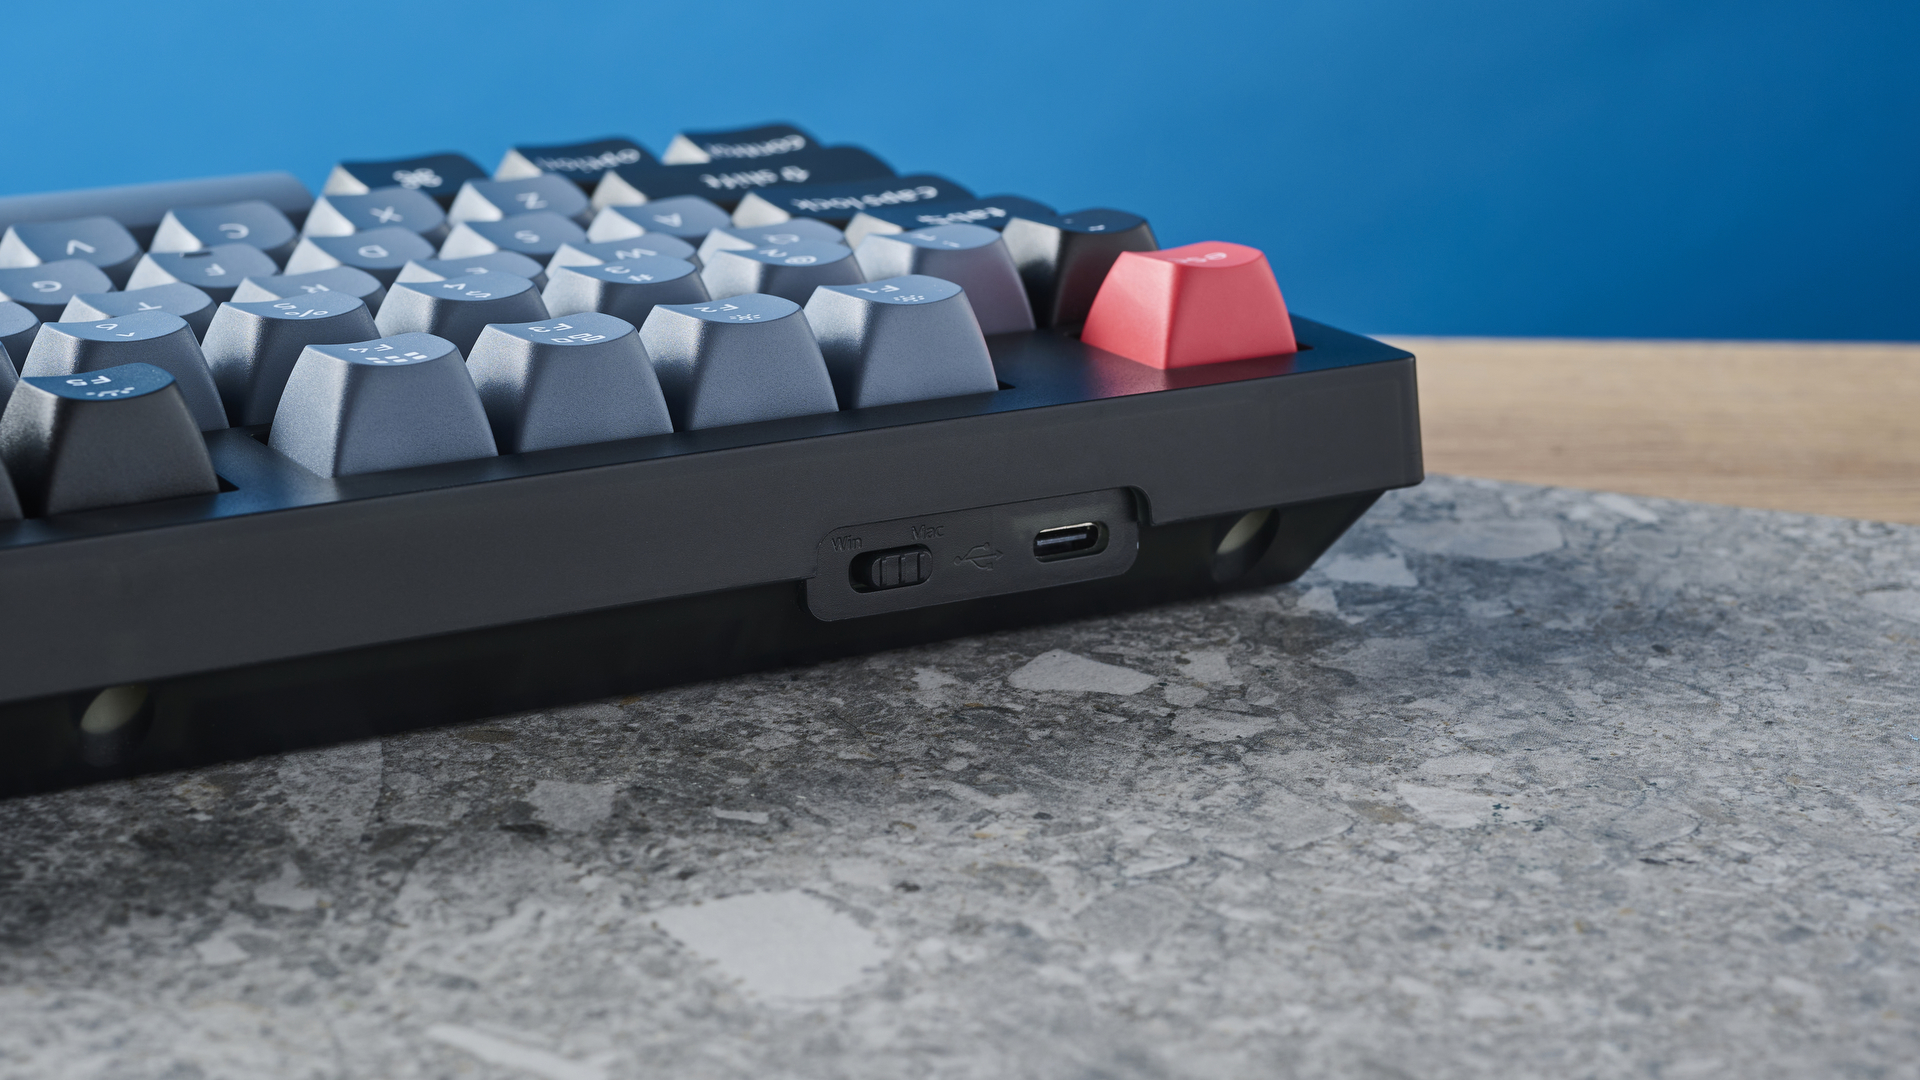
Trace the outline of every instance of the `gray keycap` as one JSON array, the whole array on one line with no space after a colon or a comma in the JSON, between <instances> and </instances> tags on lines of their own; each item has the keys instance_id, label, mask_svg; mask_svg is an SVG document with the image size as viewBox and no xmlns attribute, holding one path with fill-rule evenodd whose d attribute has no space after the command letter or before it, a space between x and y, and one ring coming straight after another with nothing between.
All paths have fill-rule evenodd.
<instances>
[{"instance_id":1,"label":"gray keycap","mask_svg":"<svg viewBox=\"0 0 1920 1080\"><path fill-rule=\"evenodd\" d=\"M710 295L716 299L751 293L767 293L803 304L817 286L859 283L865 279L851 251L843 245L805 241L791 245L756 249L715 251L702 268L702 277Z\"/></svg>"},{"instance_id":2,"label":"gray keycap","mask_svg":"<svg viewBox=\"0 0 1920 1080\"><path fill-rule=\"evenodd\" d=\"M336 267L296 274L249 278L236 289L232 301L237 303L294 298L324 293L339 293L356 297L364 303L370 312L377 312L387 292L379 280L364 271L348 266Z\"/></svg>"},{"instance_id":3,"label":"gray keycap","mask_svg":"<svg viewBox=\"0 0 1920 1080\"><path fill-rule=\"evenodd\" d=\"M573 181L556 174L544 174L515 180L470 180L462 186L448 213L448 223L455 225L462 222L498 220L513 216L542 211L555 213L584 225L591 215L588 197Z\"/></svg>"},{"instance_id":4,"label":"gray keycap","mask_svg":"<svg viewBox=\"0 0 1920 1080\"><path fill-rule=\"evenodd\" d=\"M125 226L107 216L93 216L62 221L19 223L10 226L0 238L0 267L31 267L67 259L77 259L98 266L117 287L123 287L142 253L138 242Z\"/></svg>"},{"instance_id":5,"label":"gray keycap","mask_svg":"<svg viewBox=\"0 0 1920 1080\"><path fill-rule=\"evenodd\" d=\"M592 265L653 257L666 257L686 260L698 267L701 263L693 246L677 238L663 234L650 234L645 236L626 239L563 245L548 262L549 271L557 267Z\"/></svg>"},{"instance_id":6,"label":"gray keycap","mask_svg":"<svg viewBox=\"0 0 1920 1080\"><path fill-rule=\"evenodd\" d=\"M450 341L463 352L469 350L486 324L535 321L550 317L538 291L530 280L507 274L492 273L451 278L440 281L395 283L375 321L383 336L411 333L432 334Z\"/></svg>"},{"instance_id":7,"label":"gray keycap","mask_svg":"<svg viewBox=\"0 0 1920 1080\"><path fill-rule=\"evenodd\" d=\"M4 349L10 358L16 373L20 363L24 361L42 321L25 307L16 303L0 301L0 349Z\"/></svg>"},{"instance_id":8,"label":"gray keycap","mask_svg":"<svg viewBox=\"0 0 1920 1080\"><path fill-rule=\"evenodd\" d=\"M525 278L534 282L537 288L544 288L548 277L540 263L526 256L513 252L502 251L459 259L426 259L409 262L399 273L396 280L402 282L445 280L449 278L491 273L502 273Z\"/></svg>"},{"instance_id":9,"label":"gray keycap","mask_svg":"<svg viewBox=\"0 0 1920 1080\"><path fill-rule=\"evenodd\" d=\"M1035 323L1024 284L999 232L972 224L953 224L893 234L871 234L863 240L855 256L868 280L915 274L950 280L963 288L983 333L990 334L1033 330Z\"/></svg>"},{"instance_id":10,"label":"gray keycap","mask_svg":"<svg viewBox=\"0 0 1920 1080\"><path fill-rule=\"evenodd\" d=\"M487 326L468 358L468 367L487 412L499 451L510 453L663 434L672 430L671 419L656 376L633 324L610 315L588 312L559 319Z\"/></svg>"},{"instance_id":11,"label":"gray keycap","mask_svg":"<svg viewBox=\"0 0 1920 1080\"><path fill-rule=\"evenodd\" d=\"M487 418L460 350L445 339L422 333L408 333L354 344L313 345L304 350L288 380L272 424L269 446L320 476L336 477L493 456L497 452Z\"/></svg>"},{"instance_id":12,"label":"gray keycap","mask_svg":"<svg viewBox=\"0 0 1920 1080\"><path fill-rule=\"evenodd\" d=\"M699 253L703 260L717 250L742 250L789 245L805 241L845 244L844 234L838 229L824 222L807 218L795 218L775 226L757 227L729 226L712 230L700 245Z\"/></svg>"},{"instance_id":13,"label":"gray keycap","mask_svg":"<svg viewBox=\"0 0 1920 1080\"><path fill-rule=\"evenodd\" d=\"M217 492L219 484L198 426L172 374L156 366L137 362L78 375L32 376L22 379L0 417L0 456L14 479L25 513L39 516Z\"/></svg>"},{"instance_id":14,"label":"gray keycap","mask_svg":"<svg viewBox=\"0 0 1920 1080\"><path fill-rule=\"evenodd\" d=\"M11 301L23 307L40 321L58 320L68 301L76 294L111 291L115 286L106 274L93 264L78 259L67 259L32 267L0 269L0 300Z\"/></svg>"},{"instance_id":15,"label":"gray keycap","mask_svg":"<svg viewBox=\"0 0 1920 1080\"><path fill-rule=\"evenodd\" d=\"M203 431L229 426L199 344L183 318L161 311L140 311L106 320L45 323L20 369L23 377L47 377L76 375L134 363L151 364L168 372L178 382L179 390Z\"/></svg>"},{"instance_id":16,"label":"gray keycap","mask_svg":"<svg viewBox=\"0 0 1920 1080\"><path fill-rule=\"evenodd\" d=\"M295 363L308 345L363 342L380 336L373 317L359 297L332 290L280 299L221 304L206 335L202 349L230 421L238 426L271 423L282 392Z\"/></svg>"},{"instance_id":17,"label":"gray keycap","mask_svg":"<svg viewBox=\"0 0 1920 1080\"><path fill-rule=\"evenodd\" d=\"M73 296L58 319L62 322L100 321L146 311L161 311L184 319L197 339L202 339L217 307L216 303L205 291L184 283L174 282L119 292L84 293Z\"/></svg>"},{"instance_id":18,"label":"gray keycap","mask_svg":"<svg viewBox=\"0 0 1920 1080\"><path fill-rule=\"evenodd\" d=\"M590 266L556 267L542 297L552 318L584 312L601 312L637 324L643 323L654 306L661 304L683 304L707 301L709 297L694 265L686 260L661 257L645 257L631 261Z\"/></svg>"},{"instance_id":19,"label":"gray keycap","mask_svg":"<svg viewBox=\"0 0 1920 1080\"><path fill-rule=\"evenodd\" d=\"M518 215L496 221L467 221L455 226L440 250L439 258L455 259L504 251L514 252L544 263L565 243L585 242L585 231L565 217L545 211Z\"/></svg>"},{"instance_id":20,"label":"gray keycap","mask_svg":"<svg viewBox=\"0 0 1920 1080\"><path fill-rule=\"evenodd\" d=\"M698 244L711 230L731 225L731 219L727 212L711 201L699 196L686 195L659 199L637 205L608 206L594 216L588 230L588 239L595 241L625 239L645 234L665 234Z\"/></svg>"},{"instance_id":21,"label":"gray keycap","mask_svg":"<svg viewBox=\"0 0 1920 1080\"><path fill-rule=\"evenodd\" d=\"M244 244L258 249L281 265L291 253L298 235L290 220L278 209L264 201L249 200L230 204L174 208L163 218L149 247L151 252L196 252L233 244Z\"/></svg>"},{"instance_id":22,"label":"gray keycap","mask_svg":"<svg viewBox=\"0 0 1920 1080\"><path fill-rule=\"evenodd\" d=\"M816 291L804 309L831 375L840 406L847 409L994 391L999 387L987 346L965 292L955 283L935 277L907 275L857 285L824 287Z\"/></svg>"},{"instance_id":23,"label":"gray keycap","mask_svg":"<svg viewBox=\"0 0 1920 1080\"><path fill-rule=\"evenodd\" d=\"M348 266L365 272L390 288L401 268L411 261L434 258L435 247L413 231L396 226L366 231L347 236L310 236L302 238L286 265L286 274L294 275L341 266Z\"/></svg>"},{"instance_id":24,"label":"gray keycap","mask_svg":"<svg viewBox=\"0 0 1920 1080\"><path fill-rule=\"evenodd\" d=\"M216 301L227 301L245 278L270 276L280 272L280 267L267 255L253 246L236 243L220 245L206 250L186 252L149 252L142 257L129 279L128 288L133 289L173 282L181 282L201 289Z\"/></svg>"},{"instance_id":25,"label":"gray keycap","mask_svg":"<svg viewBox=\"0 0 1920 1080\"><path fill-rule=\"evenodd\" d=\"M316 200L302 227L302 236L346 236L377 229L401 228L416 233L435 246L443 241L448 231L445 212L432 197L416 189L386 187L362 194L327 194Z\"/></svg>"},{"instance_id":26,"label":"gray keycap","mask_svg":"<svg viewBox=\"0 0 1920 1080\"><path fill-rule=\"evenodd\" d=\"M656 306L641 327L641 338L659 378L676 429L682 431L837 411L832 382L800 305L777 296L756 294L699 304Z\"/></svg>"}]
</instances>

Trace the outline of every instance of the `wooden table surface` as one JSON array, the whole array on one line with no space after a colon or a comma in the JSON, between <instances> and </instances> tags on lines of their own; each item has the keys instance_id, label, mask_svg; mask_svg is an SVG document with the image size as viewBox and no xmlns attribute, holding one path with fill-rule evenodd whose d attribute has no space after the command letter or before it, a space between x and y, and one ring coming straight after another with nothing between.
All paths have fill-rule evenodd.
<instances>
[{"instance_id":1,"label":"wooden table surface","mask_svg":"<svg viewBox=\"0 0 1920 1080\"><path fill-rule=\"evenodd\" d=\"M1416 355L1427 471L1920 525L1920 344L1805 343L1388 337L1384 338Z\"/></svg>"}]
</instances>

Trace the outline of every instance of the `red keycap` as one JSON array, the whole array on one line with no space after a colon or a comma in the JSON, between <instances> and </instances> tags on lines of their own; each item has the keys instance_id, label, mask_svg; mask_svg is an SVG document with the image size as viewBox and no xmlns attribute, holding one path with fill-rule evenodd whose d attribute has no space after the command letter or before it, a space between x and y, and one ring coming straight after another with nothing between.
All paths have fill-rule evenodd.
<instances>
[{"instance_id":1,"label":"red keycap","mask_svg":"<svg viewBox=\"0 0 1920 1080\"><path fill-rule=\"evenodd\" d=\"M1255 248L1224 242L1201 242L1167 250L1122 253L1114 263L1092 305L1081 336L1086 343L1154 367L1169 369L1295 352L1297 348L1284 300L1264 254Z\"/></svg>"}]
</instances>

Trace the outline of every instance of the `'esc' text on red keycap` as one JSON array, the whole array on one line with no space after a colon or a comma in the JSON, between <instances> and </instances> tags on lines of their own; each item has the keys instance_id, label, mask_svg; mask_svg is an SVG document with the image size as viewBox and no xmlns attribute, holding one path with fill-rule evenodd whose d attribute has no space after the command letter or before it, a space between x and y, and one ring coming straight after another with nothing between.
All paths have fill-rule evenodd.
<instances>
[{"instance_id":1,"label":"'esc' text on red keycap","mask_svg":"<svg viewBox=\"0 0 1920 1080\"><path fill-rule=\"evenodd\" d=\"M1109 272L1091 308L1081 336L1083 342L1154 367L1177 368L1295 352L1297 347L1282 295L1264 254L1255 248L1224 242L1203 242L1165 250L1122 253Z\"/></svg>"}]
</instances>

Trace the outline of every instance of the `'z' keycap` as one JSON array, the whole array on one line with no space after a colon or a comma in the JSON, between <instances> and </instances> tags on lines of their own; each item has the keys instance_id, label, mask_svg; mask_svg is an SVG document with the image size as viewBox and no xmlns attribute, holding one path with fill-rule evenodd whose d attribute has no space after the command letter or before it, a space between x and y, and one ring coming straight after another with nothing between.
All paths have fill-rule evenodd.
<instances>
[{"instance_id":1,"label":"'z' keycap","mask_svg":"<svg viewBox=\"0 0 1920 1080\"><path fill-rule=\"evenodd\" d=\"M270 424L292 368L308 345L360 342L380 337L373 317L359 298L343 292L329 291L292 298L222 304L206 335L202 349L230 421L236 425Z\"/></svg>"},{"instance_id":2,"label":"'z' keycap","mask_svg":"<svg viewBox=\"0 0 1920 1080\"><path fill-rule=\"evenodd\" d=\"M750 295L702 304L656 306L641 328L641 339L655 367L676 429L683 431L837 411L834 390L818 346L799 304L774 296Z\"/></svg>"},{"instance_id":3,"label":"'z' keycap","mask_svg":"<svg viewBox=\"0 0 1920 1080\"><path fill-rule=\"evenodd\" d=\"M341 162L334 167L324 187L323 194L361 195L376 189L396 186L419 191L433 198L444 207L449 206L466 181L487 179L486 171L464 155L449 152L402 159L379 161Z\"/></svg>"},{"instance_id":4,"label":"'z' keycap","mask_svg":"<svg viewBox=\"0 0 1920 1080\"><path fill-rule=\"evenodd\" d=\"M847 409L996 391L998 382L985 339L964 291L952 282L928 276L908 275L856 285L826 287L815 292L804 309L830 373L840 406Z\"/></svg>"},{"instance_id":5,"label":"'z' keycap","mask_svg":"<svg viewBox=\"0 0 1920 1080\"><path fill-rule=\"evenodd\" d=\"M487 326L467 361L502 454L665 434L673 427L656 375L634 326L618 317L587 311L564 319Z\"/></svg>"},{"instance_id":6,"label":"'z' keycap","mask_svg":"<svg viewBox=\"0 0 1920 1080\"><path fill-rule=\"evenodd\" d=\"M144 311L98 322L44 323L20 371L23 377L62 377L80 375L132 363L150 364L168 372L179 383L179 390L201 430L221 429L229 426L201 349L183 318L160 311Z\"/></svg>"},{"instance_id":7,"label":"'z' keycap","mask_svg":"<svg viewBox=\"0 0 1920 1080\"><path fill-rule=\"evenodd\" d=\"M1023 197L1010 195L996 195L943 202L874 208L857 213L847 225L845 242L857 248L866 235L874 233L894 233L931 226L953 224L974 224L1000 231L1015 217L1043 220L1057 216L1052 208Z\"/></svg>"},{"instance_id":8,"label":"'z' keycap","mask_svg":"<svg viewBox=\"0 0 1920 1080\"><path fill-rule=\"evenodd\" d=\"M772 161L819 145L810 135L794 125L779 123L745 128L686 132L675 135L662 159L664 164L703 164L715 161Z\"/></svg>"},{"instance_id":9,"label":"'z' keycap","mask_svg":"<svg viewBox=\"0 0 1920 1080\"><path fill-rule=\"evenodd\" d=\"M503 251L514 252L544 263L564 244L586 242L586 233L570 219L547 210L517 215L496 221L465 221L455 226L438 254L441 259L457 259Z\"/></svg>"},{"instance_id":10,"label":"'z' keycap","mask_svg":"<svg viewBox=\"0 0 1920 1080\"><path fill-rule=\"evenodd\" d=\"M556 267L542 297L551 316L557 318L584 312L600 312L637 324L643 323L653 307L661 303L680 304L700 302L711 299L693 263L681 259L664 257L644 257L630 261L593 265Z\"/></svg>"},{"instance_id":11,"label":"'z' keycap","mask_svg":"<svg viewBox=\"0 0 1920 1080\"><path fill-rule=\"evenodd\" d=\"M313 345L304 350L288 380L271 427L268 445L319 476L337 477L493 456L497 453L488 420L461 353L450 341L423 333L410 333L353 344Z\"/></svg>"},{"instance_id":12,"label":"'z' keycap","mask_svg":"<svg viewBox=\"0 0 1920 1080\"><path fill-rule=\"evenodd\" d=\"M420 235L401 227L387 227L344 236L309 236L303 238L287 262L286 273L292 275L344 266L364 271L385 286L391 286L402 267L413 261L435 257L435 248Z\"/></svg>"},{"instance_id":13,"label":"'z' keycap","mask_svg":"<svg viewBox=\"0 0 1920 1080\"><path fill-rule=\"evenodd\" d=\"M803 304L817 286L851 284L865 280L851 250L837 243L801 242L780 247L716 251L700 272L709 293L715 299L753 293L766 293Z\"/></svg>"},{"instance_id":14,"label":"'z' keycap","mask_svg":"<svg viewBox=\"0 0 1920 1080\"><path fill-rule=\"evenodd\" d=\"M370 312L377 312L385 296L385 289L375 277L361 270L345 266L337 266L332 268L296 274L247 279L236 289L231 302L237 303L297 298L319 294L336 293L361 299Z\"/></svg>"},{"instance_id":15,"label":"'z' keycap","mask_svg":"<svg viewBox=\"0 0 1920 1080\"><path fill-rule=\"evenodd\" d=\"M1025 283L1038 327L1073 327L1082 323L1109 269L1123 251L1154 251L1158 245L1145 219L1131 213L1106 209L1093 209L1041 220L1015 218L1001 233Z\"/></svg>"},{"instance_id":16,"label":"'z' keycap","mask_svg":"<svg viewBox=\"0 0 1920 1080\"><path fill-rule=\"evenodd\" d=\"M583 225L592 216L588 198L575 184L563 177L547 174L516 180L479 180L466 183L448 212L448 222L454 225L469 221L492 221L542 211L554 213Z\"/></svg>"},{"instance_id":17,"label":"'z' keycap","mask_svg":"<svg viewBox=\"0 0 1920 1080\"><path fill-rule=\"evenodd\" d=\"M419 191L398 187L388 187L357 195L339 194L323 195L315 201L302 228L303 236L345 236L376 229L402 228L415 233L435 245L444 240L448 229L445 212L435 200Z\"/></svg>"},{"instance_id":18,"label":"'z' keycap","mask_svg":"<svg viewBox=\"0 0 1920 1080\"><path fill-rule=\"evenodd\" d=\"M389 293L375 322L383 337L414 333L430 334L448 340L463 352L470 349L484 327L489 323L538 321L550 315L532 281L508 274L492 273L433 281L397 282Z\"/></svg>"},{"instance_id":19,"label":"'z' keycap","mask_svg":"<svg viewBox=\"0 0 1920 1080\"><path fill-rule=\"evenodd\" d=\"M657 163L652 155L636 142L622 136L577 143L539 146L526 145L509 148L493 175L494 180L522 179L547 173L563 176L586 189L591 189L605 172L617 167Z\"/></svg>"},{"instance_id":20,"label":"'z' keycap","mask_svg":"<svg viewBox=\"0 0 1920 1080\"><path fill-rule=\"evenodd\" d=\"M868 280L915 274L948 280L963 288L982 332L992 334L1033 330L1035 322L1020 275L998 232L978 225L952 224L893 234L869 234L856 252L856 258Z\"/></svg>"},{"instance_id":21,"label":"'z' keycap","mask_svg":"<svg viewBox=\"0 0 1920 1080\"><path fill-rule=\"evenodd\" d=\"M236 243L221 245L207 250L184 252L150 252L143 256L129 279L128 286L133 289L173 282L188 284L200 289L217 301L228 301L242 281L249 277L271 276L280 272L280 267L267 255L251 245Z\"/></svg>"},{"instance_id":22,"label":"'z' keycap","mask_svg":"<svg viewBox=\"0 0 1920 1080\"><path fill-rule=\"evenodd\" d=\"M117 287L123 287L142 253L138 242L121 223L111 217L95 216L64 221L20 223L9 226L0 242L0 267L30 267L70 259L88 262L100 268Z\"/></svg>"},{"instance_id":23,"label":"'z' keycap","mask_svg":"<svg viewBox=\"0 0 1920 1080\"><path fill-rule=\"evenodd\" d=\"M197 252L225 245L243 244L259 249L278 264L284 264L298 239L298 234L285 214L265 201L251 200L223 205L174 208L163 218L149 247L150 252Z\"/></svg>"},{"instance_id":24,"label":"'z' keycap","mask_svg":"<svg viewBox=\"0 0 1920 1080\"><path fill-rule=\"evenodd\" d=\"M775 225L795 217L814 217L844 229L856 213L872 208L933 203L969 197L971 192L950 180L927 173L901 177L867 178L843 182L810 184L751 193L742 198L732 217L735 224L746 227Z\"/></svg>"},{"instance_id":25,"label":"'z' keycap","mask_svg":"<svg viewBox=\"0 0 1920 1080\"><path fill-rule=\"evenodd\" d=\"M151 364L133 363L81 374L24 377L0 415L0 455L13 478L26 514L40 516L217 492L219 483L197 424L171 373Z\"/></svg>"},{"instance_id":26,"label":"'z' keycap","mask_svg":"<svg viewBox=\"0 0 1920 1080\"><path fill-rule=\"evenodd\" d=\"M115 286L106 273L91 263L76 259L65 259L38 266L0 269L0 298L21 305L41 321L57 320L69 300L77 294L111 291Z\"/></svg>"}]
</instances>

